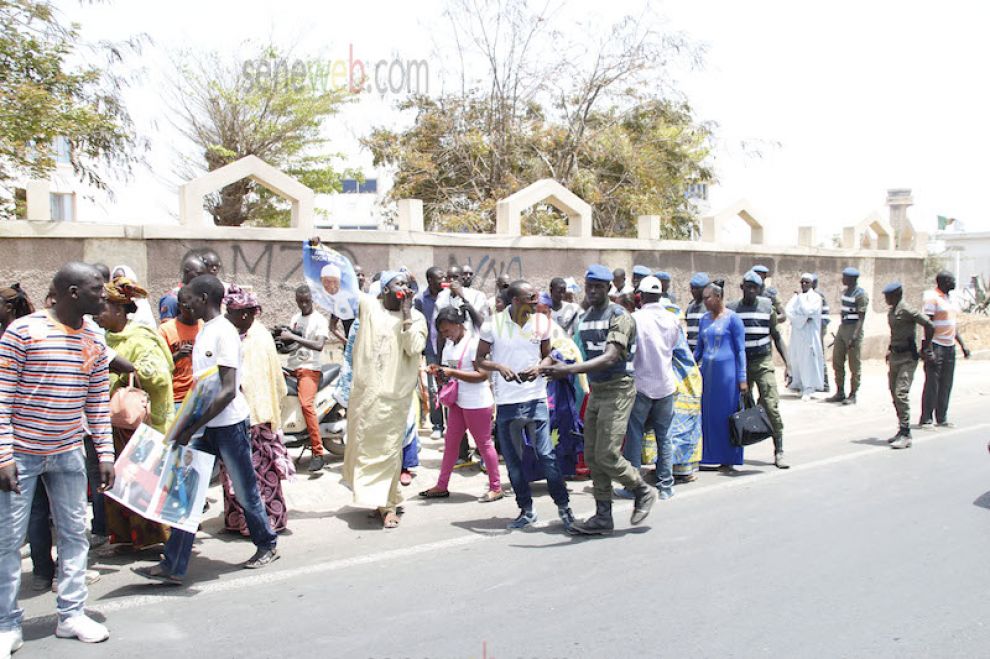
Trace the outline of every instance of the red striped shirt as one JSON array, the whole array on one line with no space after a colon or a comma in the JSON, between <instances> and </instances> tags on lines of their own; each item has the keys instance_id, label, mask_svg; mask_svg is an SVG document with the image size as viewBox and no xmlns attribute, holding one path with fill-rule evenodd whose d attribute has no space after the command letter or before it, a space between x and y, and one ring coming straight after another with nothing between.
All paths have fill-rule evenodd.
<instances>
[{"instance_id":1,"label":"red striped shirt","mask_svg":"<svg viewBox=\"0 0 990 659\"><path fill-rule=\"evenodd\" d=\"M0 467L12 464L14 452L36 455L48 455L82 449L83 436L90 433L101 462L114 461L109 406L109 361L106 348L93 330L85 326L76 331L58 322L48 311L41 311L14 321L0 339Z\"/></svg>"}]
</instances>

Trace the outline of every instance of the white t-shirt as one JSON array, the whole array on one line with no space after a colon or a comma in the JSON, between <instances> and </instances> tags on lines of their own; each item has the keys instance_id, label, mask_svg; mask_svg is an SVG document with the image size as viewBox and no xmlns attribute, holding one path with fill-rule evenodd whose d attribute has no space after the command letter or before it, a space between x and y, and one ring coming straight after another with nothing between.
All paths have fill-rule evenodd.
<instances>
[{"instance_id":1,"label":"white t-shirt","mask_svg":"<svg viewBox=\"0 0 990 659\"><path fill-rule=\"evenodd\" d=\"M449 341L445 341L441 362L443 366L461 370L473 370L473 363L476 357L479 340L478 336L466 332L458 344L453 344ZM470 383L459 379L457 405L464 409L478 409L491 407L494 403L490 382Z\"/></svg>"},{"instance_id":2,"label":"white t-shirt","mask_svg":"<svg viewBox=\"0 0 990 659\"><path fill-rule=\"evenodd\" d=\"M542 360L541 349L541 341L550 339L551 319L542 314L533 313L522 328L510 318L509 309L505 309L485 322L480 333L480 338L491 344L491 360L518 372L535 366ZM547 387L545 378L539 377L532 381L520 383L506 381L497 373L492 373L492 378L498 382L495 388L495 398L498 405L526 402L534 400L546 400Z\"/></svg>"},{"instance_id":3,"label":"white t-shirt","mask_svg":"<svg viewBox=\"0 0 990 659\"><path fill-rule=\"evenodd\" d=\"M291 321L291 332L308 340L316 340L320 338L329 339L329 322L325 316L315 310L309 316L304 316L300 313L295 314ZM300 369L319 371L322 364L322 352L301 345L288 357L287 367L293 370Z\"/></svg>"},{"instance_id":4,"label":"white t-shirt","mask_svg":"<svg viewBox=\"0 0 990 659\"><path fill-rule=\"evenodd\" d=\"M195 341L192 354L192 361L194 374L215 365L236 369L236 382L237 392L233 401L216 417L205 425L208 427L220 427L229 426L242 422L250 416L250 409L240 387L242 378L241 357L242 345L238 330L223 316L221 315L204 324Z\"/></svg>"},{"instance_id":5,"label":"white t-shirt","mask_svg":"<svg viewBox=\"0 0 990 659\"><path fill-rule=\"evenodd\" d=\"M484 321L488 316L488 301L485 295L481 291L471 288L461 288L463 298L452 296L449 289L444 289L438 294L435 307L438 311L443 308L453 306L458 309L462 307L465 299L469 302L475 311L481 316ZM474 324L468 314L465 324L465 329L469 332L475 331Z\"/></svg>"}]
</instances>

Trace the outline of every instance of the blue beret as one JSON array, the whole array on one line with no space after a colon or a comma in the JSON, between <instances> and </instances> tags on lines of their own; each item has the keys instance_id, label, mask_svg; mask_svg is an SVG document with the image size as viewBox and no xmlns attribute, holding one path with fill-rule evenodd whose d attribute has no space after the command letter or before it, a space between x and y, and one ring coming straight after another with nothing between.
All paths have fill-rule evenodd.
<instances>
[{"instance_id":1,"label":"blue beret","mask_svg":"<svg viewBox=\"0 0 990 659\"><path fill-rule=\"evenodd\" d=\"M643 277L652 275L651 271L648 267L641 265L634 265L632 271L633 275L643 276Z\"/></svg>"},{"instance_id":2,"label":"blue beret","mask_svg":"<svg viewBox=\"0 0 990 659\"><path fill-rule=\"evenodd\" d=\"M743 277L743 283L752 283L758 285L758 286L763 284L763 279L753 270L749 270Z\"/></svg>"},{"instance_id":3,"label":"blue beret","mask_svg":"<svg viewBox=\"0 0 990 659\"><path fill-rule=\"evenodd\" d=\"M585 276L585 280L590 280L606 282L612 282L613 278L613 274L611 270L603 265L593 264L588 267Z\"/></svg>"},{"instance_id":4,"label":"blue beret","mask_svg":"<svg viewBox=\"0 0 990 659\"><path fill-rule=\"evenodd\" d=\"M710 282L709 275L705 272L699 272L694 274L689 283L690 287L698 287L698 288L707 286Z\"/></svg>"},{"instance_id":5,"label":"blue beret","mask_svg":"<svg viewBox=\"0 0 990 659\"><path fill-rule=\"evenodd\" d=\"M552 299L549 293L544 291L540 293L538 299L539 303L548 306L552 306Z\"/></svg>"},{"instance_id":6,"label":"blue beret","mask_svg":"<svg viewBox=\"0 0 990 659\"><path fill-rule=\"evenodd\" d=\"M751 272L762 274L768 274L769 270L766 266L758 264L751 268Z\"/></svg>"},{"instance_id":7,"label":"blue beret","mask_svg":"<svg viewBox=\"0 0 990 659\"><path fill-rule=\"evenodd\" d=\"M659 271L654 274L660 281L664 281L668 282L671 281L671 276L668 272L664 271Z\"/></svg>"},{"instance_id":8,"label":"blue beret","mask_svg":"<svg viewBox=\"0 0 990 659\"><path fill-rule=\"evenodd\" d=\"M898 281L894 281L889 283L882 289L882 294L888 294L896 292L902 288L902 284Z\"/></svg>"},{"instance_id":9,"label":"blue beret","mask_svg":"<svg viewBox=\"0 0 990 659\"><path fill-rule=\"evenodd\" d=\"M851 267L846 267L842 272L842 276L855 277L859 277L860 273L857 268Z\"/></svg>"}]
</instances>

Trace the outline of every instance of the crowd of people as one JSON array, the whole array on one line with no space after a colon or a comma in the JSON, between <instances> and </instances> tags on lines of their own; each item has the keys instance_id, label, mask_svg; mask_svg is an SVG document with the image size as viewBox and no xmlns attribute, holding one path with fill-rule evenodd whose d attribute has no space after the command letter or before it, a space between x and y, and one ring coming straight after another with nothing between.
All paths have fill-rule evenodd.
<instances>
[{"instance_id":1,"label":"crowd of people","mask_svg":"<svg viewBox=\"0 0 990 659\"><path fill-rule=\"evenodd\" d=\"M424 500L447 499L452 471L472 465L471 440L488 480L479 502L495 502L512 493L519 511L506 528L523 529L537 522L531 483L543 479L567 534L597 536L613 533L613 498L632 499L631 525L642 524L657 502L673 498L676 484L697 479L700 469L734 471L745 451L730 435L730 416L748 405L762 405L771 426L775 467L786 470L774 348L784 369L784 385L805 401L830 389L825 359L831 317L816 274L806 272L786 305L761 264L742 275L735 297L729 282L698 272L689 279L690 301L679 307L669 273L635 265L630 274L598 264L588 265L582 281L556 276L542 292L530 282L499 275L492 298L474 287L474 272L468 265L427 268L423 287L407 270L377 272L368 282L358 265L358 305L321 314L308 283L294 290L298 313L275 335L261 323L259 299L248 289L222 280L221 258L209 248L186 253L179 267L180 283L160 297L156 319L145 288L130 267L69 262L55 274L39 311L18 283L0 290L0 509L3 521L0 561L0 652L21 647L20 550L26 536L31 548L33 589L57 591L57 636L95 643L109 638L107 628L84 614L88 585L99 575L87 569L90 551L114 557L161 547L161 561L132 569L143 578L176 586L185 583L195 534L145 518L103 494L114 484L114 466L135 428L113 425L111 398L124 388L139 387L148 397L147 426L218 458L225 530L249 537L257 549L243 567L261 569L279 558L278 533L287 529L289 516L281 484L296 471L280 432L287 373L294 381L310 441L309 472L322 472L327 462L315 397L323 383L326 345L334 339L344 342L344 362L333 395L347 411L342 482L352 491L354 505L374 509L386 529L401 525L402 487L410 484L418 463L420 419L429 419L433 440L444 440L439 479L418 495ZM906 303L898 281L883 287L890 329L889 386L899 425L890 445L898 450L911 446L909 391L919 359L926 365L919 427L947 426L956 344L970 354L957 331L952 274L941 272L918 312ZM832 356L835 392L827 402L855 405L861 381L861 345L869 301L855 268L845 268ZM215 366L220 389L200 415L186 422L174 421L198 374ZM597 509L589 519L575 520L566 481L590 478ZM340 270L324 272L323 287L339 286ZM292 348L283 362L276 339ZM52 558L53 526L57 529L57 561ZM780 331L791 324L789 346ZM510 482L501 479L500 458Z\"/></svg>"}]
</instances>

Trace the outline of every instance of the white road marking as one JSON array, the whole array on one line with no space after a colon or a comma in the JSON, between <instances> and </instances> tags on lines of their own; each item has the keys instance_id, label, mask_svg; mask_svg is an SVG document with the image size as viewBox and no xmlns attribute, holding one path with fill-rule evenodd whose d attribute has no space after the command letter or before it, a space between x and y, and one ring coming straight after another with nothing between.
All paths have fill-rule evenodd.
<instances>
[{"instance_id":1,"label":"white road marking","mask_svg":"<svg viewBox=\"0 0 990 659\"><path fill-rule=\"evenodd\" d=\"M205 595L228 592L283 582L298 577L336 572L359 566L404 559L422 554L471 545L497 537L505 537L509 533L497 532L483 535L477 533L435 542L278 571L267 571L249 576L192 587L188 590L198 595ZM753 478L742 476L719 483L677 494L673 501L694 497L737 487L757 485L772 479L861 458L871 454L892 451L886 444L833 456L795 466L788 470L770 469ZM176 595L143 595L123 598L87 606L87 610L104 614L152 605L176 602ZM927 432L914 438L913 444L921 444L936 440L943 440L951 436L990 428L989 422L972 426ZM54 614L24 619L24 626L54 623ZM632 508L632 501L624 501L615 506L618 511ZM537 529L559 524L559 521L536 523ZM158 587L175 594L177 588L163 585ZM581 517L592 515L594 511L588 508Z\"/></svg>"}]
</instances>

